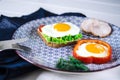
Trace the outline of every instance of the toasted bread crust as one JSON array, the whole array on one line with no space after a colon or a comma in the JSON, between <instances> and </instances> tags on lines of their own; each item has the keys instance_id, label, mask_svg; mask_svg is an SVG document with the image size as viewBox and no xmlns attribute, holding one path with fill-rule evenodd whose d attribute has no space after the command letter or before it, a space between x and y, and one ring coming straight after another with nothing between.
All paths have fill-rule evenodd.
<instances>
[{"instance_id":1,"label":"toasted bread crust","mask_svg":"<svg viewBox=\"0 0 120 80\"><path fill-rule=\"evenodd\" d=\"M71 45L76 43L78 41L75 41L69 42L65 44L61 43L63 44L58 44L51 42L47 42L46 40L41 33L38 27L37 32L38 34L43 41L43 43L44 41L46 45L50 47L57 48L66 46Z\"/></svg>"}]
</instances>

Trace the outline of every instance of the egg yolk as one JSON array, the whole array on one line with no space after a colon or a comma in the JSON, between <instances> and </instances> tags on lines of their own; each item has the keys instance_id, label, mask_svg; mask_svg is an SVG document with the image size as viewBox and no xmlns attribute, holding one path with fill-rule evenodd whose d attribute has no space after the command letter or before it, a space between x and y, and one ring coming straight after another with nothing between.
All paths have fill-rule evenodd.
<instances>
[{"instance_id":1,"label":"egg yolk","mask_svg":"<svg viewBox=\"0 0 120 80\"><path fill-rule=\"evenodd\" d=\"M58 24L54 25L54 29L60 32L64 32L70 30L71 27L67 24L63 23L56 23Z\"/></svg>"},{"instance_id":2,"label":"egg yolk","mask_svg":"<svg viewBox=\"0 0 120 80\"><path fill-rule=\"evenodd\" d=\"M93 43L86 45L86 47L87 51L91 52L95 54L99 54L105 51L104 47L100 44L95 44L97 43L91 44Z\"/></svg>"}]
</instances>

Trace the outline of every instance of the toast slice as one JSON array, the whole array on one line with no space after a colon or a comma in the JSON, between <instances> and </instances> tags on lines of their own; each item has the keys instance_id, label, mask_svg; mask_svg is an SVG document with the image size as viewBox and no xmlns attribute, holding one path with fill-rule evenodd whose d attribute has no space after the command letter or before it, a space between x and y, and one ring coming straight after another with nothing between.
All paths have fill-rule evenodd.
<instances>
[{"instance_id":1,"label":"toast slice","mask_svg":"<svg viewBox=\"0 0 120 80\"><path fill-rule=\"evenodd\" d=\"M42 34L41 30L38 28L37 31L38 34L43 41L43 43L44 41L46 45L50 47L57 48L67 46L74 44L79 40L73 41L69 41L66 43L58 44L54 42L48 42L44 37Z\"/></svg>"}]
</instances>

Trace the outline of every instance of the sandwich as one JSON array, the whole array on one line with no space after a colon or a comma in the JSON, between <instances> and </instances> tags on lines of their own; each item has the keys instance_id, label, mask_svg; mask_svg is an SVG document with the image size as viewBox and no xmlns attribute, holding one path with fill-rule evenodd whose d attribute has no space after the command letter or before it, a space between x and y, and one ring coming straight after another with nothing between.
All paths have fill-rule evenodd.
<instances>
[{"instance_id":1,"label":"sandwich","mask_svg":"<svg viewBox=\"0 0 120 80\"><path fill-rule=\"evenodd\" d=\"M40 25L37 30L37 32L40 37L46 45L52 47L57 48L66 46L74 44L79 40L82 38L82 34L80 32L80 28L74 24L70 22L60 22L58 23L51 24L45 25Z\"/></svg>"}]
</instances>

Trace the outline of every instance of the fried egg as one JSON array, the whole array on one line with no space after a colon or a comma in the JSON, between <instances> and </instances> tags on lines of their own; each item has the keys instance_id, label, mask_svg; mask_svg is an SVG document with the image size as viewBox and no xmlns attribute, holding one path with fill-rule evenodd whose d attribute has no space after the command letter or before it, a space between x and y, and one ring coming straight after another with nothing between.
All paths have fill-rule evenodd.
<instances>
[{"instance_id":1,"label":"fried egg","mask_svg":"<svg viewBox=\"0 0 120 80\"><path fill-rule=\"evenodd\" d=\"M101 44L93 42L89 42L81 44L78 48L78 50L76 50L76 53L81 56L86 57L91 57L89 56L98 57L105 57L109 54L107 54L108 52L108 48L105 46Z\"/></svg>"},{"instance_id":2,"label":"fried egg","mask_svg":"<svg viewBox=\"0 0 120 80\"><path fill-rule=\"evenodd\" d=\"M43 34L45 34L51 37L62 37L68 35L73 35L73 36L77 34L79 34L80 30L81 29L74 24L69 22L60 22L62 23L57 23L46 25L41 29Z\"/></svg>"}]
</instances>

